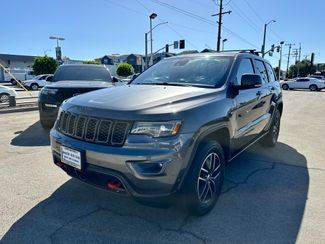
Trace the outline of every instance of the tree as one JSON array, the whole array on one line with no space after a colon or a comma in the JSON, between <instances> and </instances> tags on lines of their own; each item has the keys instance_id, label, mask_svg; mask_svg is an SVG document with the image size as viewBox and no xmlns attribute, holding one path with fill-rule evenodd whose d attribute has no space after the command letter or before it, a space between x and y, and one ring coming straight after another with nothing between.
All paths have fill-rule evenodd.
<instances>
[{"instance_id":1,"label":"tree","mask_svg":"<svg viewBox=\"0 0 325 244\"><path fill-rule=\"evenodd\" d=\"M316 71L317 70L315 65L312 65L310 61L306 59L296 63L295 65L291 65L289 69L288 75L288 78L300 77L304 77L315 73Z\"/></svg>"},{"instance_id":2,"label":"tree","mask_svg":"<svg viewBox=\"0 0 325 244\"><path fill-rule=\"evenodd\" d=\"M35 58L33 66L33 70L35 75L46 74L53 74L56 70L58 66L58 62L54 59L51 57L45 56L41 56Z\"/></svg>"},{"instance_id":3,"label":"tree","mask_svg":"<svg viewBox=\"0 0 325 244\"><path fill-rule=\"evenodd\" d=\"M93 60L87 60L83 61L83 64L94 64L98 65L101 63L99 61Z\"/></svg>"},{"instance_id":4,"label":"tree","mask_svg":"<svg viewBox=\"0 0 325 244\"><path fill-rule=\"evenodd\" d=\"M127 63L122 63L118 65L116 72L118 76L126 77L132 75L134 73L132 65L131 65Z\"/></svg>"}]
</instances>

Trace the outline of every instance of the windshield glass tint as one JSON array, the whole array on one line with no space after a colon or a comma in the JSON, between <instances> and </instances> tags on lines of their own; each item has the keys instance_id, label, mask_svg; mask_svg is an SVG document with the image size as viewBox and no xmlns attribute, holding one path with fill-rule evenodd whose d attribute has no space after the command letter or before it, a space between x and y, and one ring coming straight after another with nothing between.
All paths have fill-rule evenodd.
<instances>
[{"instance_id":1,"label":"windshield glass tint","mask_svg":"<svg viewBox=\"0 0 325 244\"><path fill-rule=\"evenodd\" d=\"M101 66L90 66L85 65L83 66L60 66L60 67L55 73L53 78L53 82L61 81L65 80L74 81L78 81L82 80L87 81L111 81L111 76L109 72L105 67Z\"/></svg>"},{"instance_id":2,"label":"windshield glass tint","mask_svg":"<svg viewBox=\"0 0 325 244\"><path fill-rule=\"evenodd\" d=\"M190 56L192 57L185 57L166 59L161 61L153 66L143 73L132 82L134 84L157 84L162 83L167 84L165 83L181 85L193 85L213 87L220 87L224 84L230 69L232 61L232 57L217 56L204 56L196 57Z\"/></svg>"}]
</instances>

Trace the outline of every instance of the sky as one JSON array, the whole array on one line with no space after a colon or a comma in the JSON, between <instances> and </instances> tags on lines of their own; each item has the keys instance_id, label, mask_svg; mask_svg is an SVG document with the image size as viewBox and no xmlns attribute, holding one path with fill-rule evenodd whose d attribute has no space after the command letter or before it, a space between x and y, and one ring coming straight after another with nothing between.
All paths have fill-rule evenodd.
<instances>
[{"instance_id":1,"label":"sky","mask_svg":"<svg viewBox=\"0 0 325 244\"><path fill-rule=\"evenodd\" d=\"M67 56L72 59L84 60L97 58L107 54L113 54L144 53L144 33L149 30L149 14L154 11L159 16L153 21L154 25L168 20L168 24L158 26L153 32L153 40L154 51L159 49L177 40L186 39L186 50L194 49L201 50L205 48L216 49L217 25L217 17L210 16L218 11L217 3L211 0L83 0L1 0L1 13L0 18L2 25L0 29L0 53L31 55L45 55L54 56L55 41L48 39L52 35L58 35L67 39L61 43L63 56ZM222 38L229 39L225 44L225 49L261 49L264 23L270 20L277 20L268 26L267 37L267 49L272 45L283 41L297 44L292 48L298 48L300 42L302 46L302 57L315 53L315 62L325 62L325 33L323 29L325 18L325 0L311 0L307 1L297 0L224 0L224 11L232 10L231 14L223 16ZM199 16L193 18L176 11L174 7ZM278 62L279 56L276 52L273 57L267 57L275 66ZM288 53L288 47L284 46L284 54ZM286 65L287 56L285 56L282 65ZM167 7L164 3L170 4L171 8ZM180 52L171 48L171 52ZM295 58L291 58L292 63Z\"/></svg>"}]
</instances>

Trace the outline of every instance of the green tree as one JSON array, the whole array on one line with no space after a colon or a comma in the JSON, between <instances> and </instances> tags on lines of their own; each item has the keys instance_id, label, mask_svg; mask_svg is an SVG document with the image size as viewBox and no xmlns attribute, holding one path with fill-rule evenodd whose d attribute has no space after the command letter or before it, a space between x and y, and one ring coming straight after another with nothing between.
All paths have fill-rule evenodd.
<instances>
[{"instance_id":1,"label":"green tree","mask_svg":"<svg viewBox=\"0 0 325 244\"><path fill-rule=\"evenodd\" d=\"M118 76L126 77L132 75L134 73L132 65L131 65L127 63L122 63L118 65L116 72Z\"/></svg>"},{"instance_id":2,"label":"green tree","mask_svg":"<svg viewBox=\"0 0 325 244\"><path fill-rule=\"evenodd\" d=\"M298 76L303 77L310 75L315 73L317 69L315 65L312 65L310 61L305 59L305 60L298 62L294 65L292 65L290 66L288 74L287 73L288 78L293 78Z\"/></svg>"},{"instance_id":3,"label":"green tree","mask_svg":"<svg viewBox=\"0 0 325 244\"><path fill-rule=\"evenodd\" d=\"M41 56L35 58L33 66L33 70L35 75L46 74L53 74L56 70L58 66L58 62L54 59L51 57L45 56Z\"/></svg>"},{"instance_id":4,"label":"green tree","mask_svg":"<svg viewBox=\"0 0 325 244\"><path fill-rule=\"evenodd\" d=\"M98 65L101 63L99 61L93 60L87 60L83 61L83 64L94 64Z\"/></svg>"}]
</instances>

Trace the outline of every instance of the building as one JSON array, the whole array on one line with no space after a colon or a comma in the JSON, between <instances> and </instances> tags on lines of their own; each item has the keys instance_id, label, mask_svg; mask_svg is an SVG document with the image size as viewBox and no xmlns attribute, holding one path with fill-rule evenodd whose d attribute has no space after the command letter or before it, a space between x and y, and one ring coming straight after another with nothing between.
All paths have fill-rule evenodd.
<instances>
[{"instance_id":1,"label":"building","mask_svg":"<svg viewBox=\"0 0 325 244\"><path fill-rule=\"evenodd\" d=\"M135 74L136 73L138 73L142 72L143 68L143 60L142 55L138 54L128 54L124 55L106 55L100 58L96 59L94 59L100 61L100 63L109 66L116 66L121 63L127 63L131 64L134 69Z\"/></svg>"},{"instance_id":2,"label":"building","mask_svg":"<svg viewBox=\"0 0 325 244\"><path fill-rule=\"evenodd\" d=\"M20 55L4 54L0 54L0 62L5 68L12 69L27 70L31 70L36 56ZM4 79L4 71L1 67L0 69L0 81L3 81Z\"/></svg>"}]
</instances>

